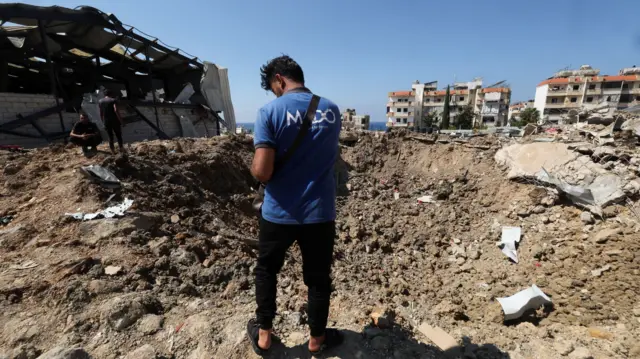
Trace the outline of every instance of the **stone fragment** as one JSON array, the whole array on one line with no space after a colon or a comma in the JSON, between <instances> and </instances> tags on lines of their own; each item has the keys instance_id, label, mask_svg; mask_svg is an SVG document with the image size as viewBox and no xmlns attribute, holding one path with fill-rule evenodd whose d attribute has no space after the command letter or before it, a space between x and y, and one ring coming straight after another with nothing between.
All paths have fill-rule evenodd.
<instances>
[{"instance_id":1,"label":"stone fragment","mask_svg":"<svg viewBox=\"0 0 640 359\"><path fill-rule=\"evenodd\" d=\"M390 328L393 324L393 313L387 309L380 307L375 307L371 313L370 316L375 326L382 329L386 329Z\"/></svg>"},{"instance_id":2,"label":"stone fragment","mask_svg":"<svg viewBox=\"0 0 640 359\"><path fill-rule=\"evenodd\" d=\"M37 359L93 359L84 349L80 348L72 348L56 347L39 356Z\"/></svg>"},{"instance_id":3,"label":"stone fragment","mask_svg":"<svg viewBox=\"0 0 640 359\"><path fill-rule=\"evenodd\" d=\"M618 228L610 228L608 229L603 229L593 236L593 241L598 244L603 244L612 239L623 232Z\"/></svg>"},{"instance_id":4,"label":"stone fragment","mask_svg":"<svg viewBox=\"0 0 640 359\"><path fill-rule=\"evenodd\" d=\"M138 330L142 333L146 335L150 335L154 334L159 331L162 327L164 322L164 316L149 314L151 315L146 315L141 318L138 323Z\"/></svg>"},{"instance_id":5,"label":"stone fragment","mask_svg":"<svg viewBox=\"0 0 640 359\"><path fill-rule=\"evenodd\" d=\"M590 212L585 211L581 213L580 217L582 222L586 224L592 224L596 221L595 220L593 216Z\"/></svg>"},{"instance_id":6,"label":"stone fragment","mask_svg":"<svg viewBox=\"0 0 640 359\"><path fill-rule=\"evenodd\" d=\"M558 340L554 342L554 347L555 349L560 355L565 356L569 355L574 349L574 345L569 341L565 340Z\"/></svg>"},{"instance_id":7,"label":"stone fragment","mask_svg":"<svg viewBox=\"0 0 640 359\"><path fill-rule=\"evenodd\" d=\"M107 266L104 270L104 271L106 275L114 276L120 274L122 270L122 267L118 266Z\"/></svg>"},{"instance_id":8,"label":"stone fragment","mask_svg":"<svg viewBox=\"0 0 640 359\"><path fill-rule=\"evenodd\" d=\"M579 347L574 349L574 351L570 353L569 358L574 359L593 359L593 357L590 353L588 349L583 347Z\"/></svg>"}]
</instances>

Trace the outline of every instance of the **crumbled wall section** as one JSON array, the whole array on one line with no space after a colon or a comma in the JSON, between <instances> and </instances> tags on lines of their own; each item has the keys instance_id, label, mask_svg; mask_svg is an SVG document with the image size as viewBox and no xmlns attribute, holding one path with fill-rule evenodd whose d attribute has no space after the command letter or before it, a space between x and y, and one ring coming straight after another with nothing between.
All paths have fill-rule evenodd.
<instances>
[{"instance_id":1,"label":"crumbled wall section","mask_svg":"<svg viewBox=\"0 0 640 359\"><path fill-rule=\"evenodd\" d=\"M52 95L40 94L0 93L0 124L6 123L16 119L17 114L28 115L50 107L55 106L55 99ZM136 122L127 124L123 130L123 138L126 143L148 140L158 139L156 131L143 121ZM171 137L182 136L180 121L170 108L158 108L158 116L161 130ZM0 133L0 144L21 146L27 148L43 147L47 145L47 141L43 139L24 137ZM56 133L61 131L59 117L57 113L36 120L38 124L48 133ZM216 125L210 115L208 121L200 121L194 126L199 137L208 137L216 135ZM156 124L155 109L151 106L141 106L137 108L151 123ZM78 114L62 112L66 130L69 131L78 118ZM28 124L15 129L13 131L33 135L40 135L32 125ZM198 117L191 114L191 110L183 109L175 109L176 113L188 117L193 121ZM105 143L109 138L105 138Z\"/></svg>"}]
</instances>

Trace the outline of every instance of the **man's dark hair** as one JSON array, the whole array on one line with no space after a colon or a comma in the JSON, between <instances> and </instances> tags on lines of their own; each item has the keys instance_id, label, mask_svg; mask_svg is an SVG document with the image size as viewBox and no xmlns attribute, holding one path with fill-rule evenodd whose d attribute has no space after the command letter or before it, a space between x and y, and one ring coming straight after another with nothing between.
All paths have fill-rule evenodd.
<instances>
[{"instance_id":1,"label":"man's dark hair","mask_svg":"<svg viewBox=\"0 0 640 359\"><path fill-rule=\"evenodd\" d=\"M304 76L303 71L299 64L290 57L286 55L284 55L270 60L267 64L262 66L260 70L261 74L261 85L264 90L269 91L271 90L271 83L277 74L304 85Z\"/></svg>"}]
</instances>

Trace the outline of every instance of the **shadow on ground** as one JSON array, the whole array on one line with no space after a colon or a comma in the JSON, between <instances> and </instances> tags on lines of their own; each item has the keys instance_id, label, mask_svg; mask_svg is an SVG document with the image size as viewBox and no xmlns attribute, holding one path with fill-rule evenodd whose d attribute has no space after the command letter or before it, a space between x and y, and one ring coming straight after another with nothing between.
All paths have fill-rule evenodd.
<instances>
[{"instance_id":1,"label":"shadow on ground","mask_svg":"<svg viewBox=\"0 0 640 359\"><path fill-rule=\"evenodd\" d=\"M265 358L287 358L296 359L317 358L340 359L346 358L365 359L389 358L452 359L456 358L483 359L510 359L509 355L492 344L473 344L470 339L465 337L462 346L453 348L445 352L433 345L421 343L415 339L413 333L399 327L384 331L374 327L367 327L360 333L350 330L341 330L345 338L344 343L339 347L329 350L317 357L312 356L307 349L307 343L289 347L284 344L276 337L273 343L270 352Z\"/></svg>"}]
</instances>

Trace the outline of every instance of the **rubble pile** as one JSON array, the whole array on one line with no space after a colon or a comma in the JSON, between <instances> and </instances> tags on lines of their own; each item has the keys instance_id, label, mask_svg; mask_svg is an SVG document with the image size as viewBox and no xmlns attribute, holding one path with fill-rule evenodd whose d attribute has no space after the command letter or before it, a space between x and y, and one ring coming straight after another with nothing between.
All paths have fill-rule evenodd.
<instances>
[{"instance_id":1,"label":"rubble pile","mask_svg":"<svg viewBox=\"0 0 640 359\"><path fill-rule=\"evenodd\" d=\"M550 183L520 180L537 176L540 170L523 149L502 146L503 139L488 136L444 144L436 137L397 132L388 134L362 133L344 138L338 170L339 191L333 298L329 324L345 330L346 342L331 358L439 358L454 351L467 358L625 358L640 354L640 307L636 299L640 289L640 221L629 202L599 203L603 212L594 214ZM254 358L243 329L254 308L252 269L255 264L256 217L251 208L254 184L248 171L252 153L251 138L240 137L144 142L133 145L128 158L99 154L91 159L79 157L76 149L53 148L24 153L0 154L0 217L9 218L0 231L0 358L62 358L66 355L99 358ZM303 283L299 250L294 245L279 277L278 315L275 325L279 342L272 357L306 357L306 288ZM506 320L498 298L508 298L532 286L545 300L545 304ZM80 221L63 215L67 212L95 212L127 198L134 201L123 217ZM106 188L85 178L78 169L91 164L105 167L121 181L120 188ZM616 158L611 169L591 160L599 175L613 173L627 181L620 184L626 200L637 201L628 186L637 174L627 165L620 174ZM504 227L520 227L516 263L499 248ZM563 144L561 151L575 161L595 153L583 154L576 146ZM630 148L614 152L619 160L624 152L628 162L640 161L640 153ZM546 159L543 168L555 175L567 162ZM568 174L561 183L579 186ZM535 147L560 145L556 143L536 143ZM542 159L550 148L540 147Z\"/></svg>"}]
</instances>

